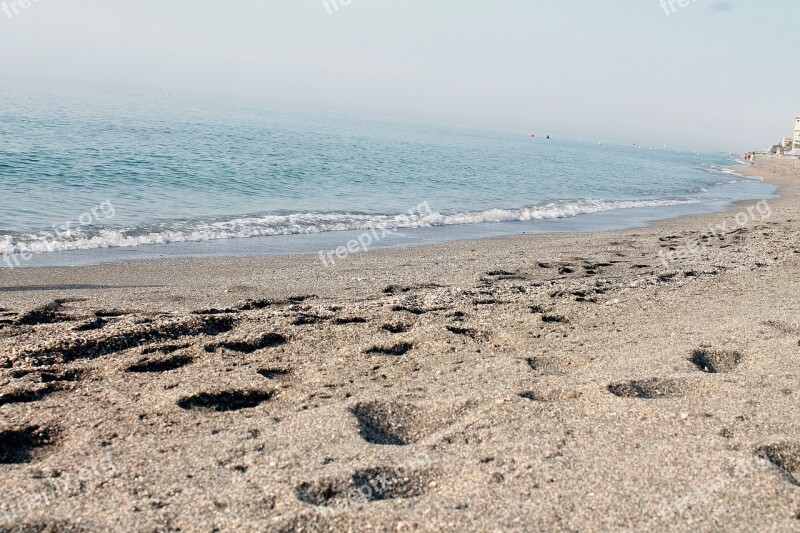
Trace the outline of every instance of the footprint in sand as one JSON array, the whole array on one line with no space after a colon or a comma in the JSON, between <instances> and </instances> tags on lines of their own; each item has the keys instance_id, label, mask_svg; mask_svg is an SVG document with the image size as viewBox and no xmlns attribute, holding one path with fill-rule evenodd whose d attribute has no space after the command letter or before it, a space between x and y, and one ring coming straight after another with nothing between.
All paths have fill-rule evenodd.
<instances>
[{"instance_id":1,"label":"footprint in sand","mask_svg":"<svg viewBox=\"0 0 800 533\"><path fill-rule=\"evenodd\" d=\"M446 326L446 329L450 332L454 334L468 337L474 340L478 340L486 338L487 335L474 329L457 326Z\"/></svg>"},{"instance_id":2,"label":"footprint in sand","mask_svg":"<svg viewBox=\"0 0 800 533\"><path fill-rule=\"evenodd\" d=\"M708 373L728 373L732 372L740 365L744 358L740 352L734 351L729 351L705 349L697 349L691 353L690 361L699 369Z\"/></svg>"},{"instance_id":3,"label":"footprint in sand","mask_svg":"<svg viewBox=\"0 0 800 533\"><path fill-rule=\"evenodd\" d=\"M383 329L393 334L405 333L410 330L412 326L407 324L401 323L389 323L391 324L386 324L382 326L382 330Z\"/></svg>"},{"instance_id":4,"label":"footprint in sand","mask_svg":"<svg viewBox=\"0 0 800 533\"><path fill-rule=\"evenodd\" d=\"M469 408L470 404L443 408L439 407L429 410L408 403L396 402L371 401L358 403L350 409L357 422L360 436L368 443L379 445L404 446L417 443L432 435L449 427L457 422Z\"/></svg>"},{"instance_id":5,"label":"footprint in sand","mask_svg":"<svg viewBox=\"0 0 800 533\"><path fill-rule=\"evenodd\" d=\"M531 357L526 360L530 368L536 372L543 375L557 375L564 374L578 369L593 361L593 359L574 356L561 356L544 355Z\"/></svg>"},{"instance_id":6,"label":"footprint in sand","mask_svg":"<svg viewBox=\"0 0 800 533\"><path fill-rule=\"evenodd\" d=\"M211 393L207 392L203 392L195 395L183 398L178 401L178 406L185 410L193 410L223 412L235 411L245 409L254 408L270 400L274 394L272 391L267 391L252 389L246 390L235 390L216 392Z\"/></svg>"},{"instance_id":7,"label":"footprint in sand","mask_svg":"<svg viewBox=\"0 0 800 533\"><path fill-rule=\"evenodd\" d=\"M149 358L141 359L136 363L127 367L125 371L129 373L163 373L179 369L194 362L193 357L183 354L179 354L161 358Z\"/></svg>"},{"instance_id":8,"label":"footprint in sand","mask_svg":"<svg viewBox=\"0 0 800 533\"><path fill-rule=\"evenodd\" d=\"M150 347L145 348L141 350L142 355L146 355L155 353L159 353L164 355L168 355L182 349L187 349L190 345L188 344L165 344L160 346Z\"/></svg>"},{"instance_id":9,"label":"footprint in sand","mask_svg":"<svg viewBox=\"0 0 800 533\"><path fill-rule=\"evenodd\" d=\"M364 324L368 322L368 320L362 317L342 317L334 319L334 325Z\"/></svg>"},{"instance_id":10,"label":"footprint in sand","mask_svg":"<svg viewBox=\"0 0 800 533\"><path fill-rule=\"evenodd\" d=\"M84 322L74 327L72 331L78 332L82 332L99 330L106 326L109 322L105 319L100 317L96 317L95 319Z\"/></svg>"},{"instance_id":11,"label":"footprint in sand","mask_svg":"<svg viewBox=\"0 0 800 533\"><path fill-rule=\"evenodd\" d=\"M355 405L351 410L358 423L359 433L364 440L372 444L402 446L411 444L425 437L427 433L417 422L419 418L417 410L413 405L395 403L369 402Z\"/></svg>"},{"instance_id":12,"label":"footprint in sand","mask_svg":"<svg viewBox=\"0 0 800 533\"><path fill-rule=\"evenodd\" d=\"M434 283L425 283L421 284L407 286L397 285L395 284L387 286L383 291L384 294L391 295L395 295L404 294L415 290L430 289L442 288L442 286L438 284Z\"/></svg>"},{"instance_id":13,"label":"footprint in sand","mask_svg":"<svg viewBox=\"0 0 800 533\"><path fill-rule=\"evenodd\" d=\"M542 317L542 322L550 324L566 324L570 322L570 318L562 315L552 314L543 314Z\"/></svg>"},{"instance_id":14,"label":"footprint in sand","mask_svg":"<svg viewBox=\"0 0 800 533\"><path fill-rule=\"evenodd\" d=\"M767 459L781 470L787 478L793 485L800 486L800 480L797 479L800 474L800 442L781 442L772 445L764 446L756 450L757 454Z\"/></svg>"},{"instance_id":15,"label":"footprint in sand","mask_svg":"<svg viewBox=\"0 0 800 533\"><path fill-rule=\"evenodd\" d=\"M222 348L242 353L249 354L259 350L277 347L287 343L288 341L286 337L280 334L270 332L255 338L251 338L234 340L229 340L205 346L205 352L213 352L220 348Z\"/></svg>"},{"instance_id":16,"label":"footprint in sand","mask_svg":"<svg viewBox=\"0 0 800 533\"><path fill-rule=\"evenodd\" d=\"M519 393L519 397L532 401L544 403L551 403L578 399L583 395L580 391L565 389L550 389L546 390L527 391Z\"/></svg>"},{"instance_id":17,"label":"footprint in sand","mask_svg":"<svg viewBox=\"0 0 800 533\"><path fill-rule=\"evenodd\" d=\"M413 343L403 342L389 346L375 346L365 351L365 353L369 355L383 355L400 357L404 355L413 349Z\"/></svg>"},{"instance_id":18,"label":"footprint in sand","mask_svg":"<svg viewBox=\"0 0 800 533\"><path fill-rule=\"evenodd\" d=\"M292 369L270 367L272 368L263 368L258 370L258 374L269 380L275 380L289 376L292 372Z\"/></svg>"},{"instance_id":19,"label":"footprint in sand","mask_svg":"<svg viewBox=\"0 0 800 533\"><path fill-rule=\"evenodd\" d=\"M330 317L323 316L307 313L301 313L292 321L292 325L297 326L311 325L315 325L326 321L330 319Z\"/></svg>"},{"instance_id":20,"label":"footprint in sand","mask_svg":"<svg viewBox=\"0 0 800 533\"><path fill-rule=\"evenodd\" d=\"M0 395L0 406L11 404L27 403L31 403L43 400L47 397L56 392L62 390L62 386L55 383L50 383L46 385L32 388L25 388L11 391Z\"/></svg>"},{"instance_id":21,"label":"footprint in sand","mask_svg":"<svg viewBox=\"0 0 800 533\"><path fill-rule=\"evenodd\" d=\"M303 483L294 490L300 502L319 507L327 507L344 508L348 506L386 500L415 498L424 495L432 485L433 472L424 470L413 470L405 468L379 467L359 470L344 478L326 478L312 482Z\"/></svg>"},{"instance_id":22,"label":"footprint in sand","mask_svg":"<svg viewBox=\"0 0 800 533\"><path fill-rule=\"evenodd\" d=\"M69 382L77 382L86 378L89 374L88 370L80 369L72 369L62 370L50 368L39 368L35 369L24 369L16 370L11 373L11 377L15 379L21 379L25 378L42 383Z\"/></svg>"},{"instance_id":23,"label":"footprint in sand","mask_svg":"<svg viewBox=\"0 0 800 533\"><path fill-rule=\"evenodd\" d=\"M682 397L687 393L688 385L684 380L674 379L650 378L652 379L635 380L622 383L612 384L607 387L610 393L622 398L652 399Z\"/></svg>"},{"instance_id":24,"label":"footprint in sand","mask_svg":"<svg viewBox=\"0 0 800 533\"><path fill-rule=\"evenodd\" d=\"M59 443L59 431L52 428L37 426L26 426L28 427L0 431L0 464L17 464L28 463L40 459Z\"/></svg>"},{"instance_id":25,"label":"footprint in sand","mask_svg":"<svg viewBox=\"0 0 800 533\"><path fill-rule=\"evenodd\" d=\"M38 325L72 321L74 319L63 312L65 300L54 300L54 301L24 313L17 319L16 324L21 325L34 326Z\"/></svg>"}]
</instances>

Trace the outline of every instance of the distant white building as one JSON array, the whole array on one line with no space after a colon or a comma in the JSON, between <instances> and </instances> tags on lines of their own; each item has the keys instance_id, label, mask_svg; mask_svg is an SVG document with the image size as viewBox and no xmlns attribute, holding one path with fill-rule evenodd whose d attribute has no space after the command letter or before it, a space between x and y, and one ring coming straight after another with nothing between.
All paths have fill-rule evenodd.
<instances>
[{"instance_id":1,"label":"distant white building","mask_svg":"<svg viewBox=\"0 0 800 533\"><path fill-rule=\"evenodd\" d=\"M796 123L795 127L793 143L794 147L794 150L800 150L800 117L799 115L796 119Z\"/></svg>"}]
</instances>

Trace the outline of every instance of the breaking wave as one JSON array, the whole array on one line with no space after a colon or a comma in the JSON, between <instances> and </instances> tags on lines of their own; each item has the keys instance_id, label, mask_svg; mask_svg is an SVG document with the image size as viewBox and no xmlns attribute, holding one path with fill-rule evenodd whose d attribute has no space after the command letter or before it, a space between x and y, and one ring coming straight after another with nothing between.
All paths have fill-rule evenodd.
<instances>
[{"instance_id":1,"label":"breaking wave","mask_svg":"<svg viewBox=\"0 0 800 533\"><path fill-rule=\"evenodd\" d=\"M134 247L168 243L193 242L285 235L295 235L354 230L418 228L504 222L521 222L572 217L588 214L625 209L686 205L703 203L700 199L671 200L635 200L623 201L591 200L555 202L521 209L493 209L478 211L445 213L419 208L408 214L313 213L251 216L207 221L173 221L157 224L130 226L85 225L74 228L67 232L49 231L0 235L0 254L37 253L123 247Z\"/></svg>"}]
</instances>

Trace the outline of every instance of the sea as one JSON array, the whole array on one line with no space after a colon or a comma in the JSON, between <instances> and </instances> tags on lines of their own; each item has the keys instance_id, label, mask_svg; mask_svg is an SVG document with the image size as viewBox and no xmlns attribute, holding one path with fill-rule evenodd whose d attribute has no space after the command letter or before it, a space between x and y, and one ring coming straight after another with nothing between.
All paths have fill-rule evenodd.
<instances>
[{"instance_id":1,"label":"sea","mask_svg":"<svg viewBox=\"0 0 800 533\"><path fill-rule=\"evenodd\" d=\"M144 95L0 82L0 268L83 265L114 261L174 257L233 256L272 254L318 254L322 260L382 248L530 233L603 231L637 227L670 217L722 211L738 200L769 198L776 190L772 185L734 172L742 162L729 155L658 146L581 139L544 131L510 131L349 114L335 111L275 108L263 105L194 99L177 95Z\"/></svg>"}]
</instances>

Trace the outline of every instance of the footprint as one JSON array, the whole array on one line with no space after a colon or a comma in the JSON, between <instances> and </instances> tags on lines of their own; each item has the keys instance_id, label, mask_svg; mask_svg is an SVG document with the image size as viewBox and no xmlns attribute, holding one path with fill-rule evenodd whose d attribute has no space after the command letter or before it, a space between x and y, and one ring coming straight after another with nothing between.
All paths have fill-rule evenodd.
<instances>
[{"instance_id":1,"label":"footprint","mask_svg":"<svg viewBox=\"0 0 800 533\"><path fill-rule=\"evenodd\" d=\"M756 450L756 453L766 458L773 464L780 468L787 478L793 485L800 486L800 482L797 477L800 473L800 443L796 442L782 442L775 444L762 447Z\"/></svg>"},{"instance_id":2,"label":"footprint","mask_svg":"<svg viewBox=\"0 0 800 533\"><path fill-rule=\"evenodd\" d=\"M638 380L615 384L612 384L607 387L610 393L622 398L656 399L661 398L671 398L683 396L686 392L687 386L683 380L676 379L672 379L650 378L652 379Z\"/></svg>"},{"instance_id":3,"label":"footprint","mask_svg":"<svg viewBox=\"0 0 800 533\"><path fill-rule=\"evenodd\" d=\"M503 270L495 270L485 273L490 278L494 278L494 280L526 280L529 278L527 276L521 273L517 272L511 272Z\"/></svg>"},{"instance_id":4,"label":"footprint","mask_svg":"<svg viewBox=\"0 0 800 533\"><path fill-rule=\"evenodd\" d=\"M73 328L73 331L78 332L92 331L102 329L108 322L102 318L98 317L93 320L88 321L81 324Z\"/></svg>"},{"instance_id":5,"label":"footprint","mask_svg":"<svg viewBox=\"0 0 800 533\"><path fill-rule=\"evenodd\" d=\"M555 375L567 373L569 371L573 371L593 361L591 358L582 358L574 356L537 356L526 359L531 369L544 375Z\"/></svg>"},{"instance_id":6,"label":"footprint","mask_svg":"<svg viewBox=\"0 0 800 533\"><path fill-rule=\"evenodd\" d=\"M772 328L778 331L787 335L791 335L795 336L800 335L800 329L790 324L784 322L773 320L769 320L761 323Z\"/></svg>"},{"instance_id":7,"label":"footprint","mask_svg":"<svg viewBox=\"0 0 800 533\"><path fill-rule=\"evenodd\" d=\"M378 467L355 471L349 478L339 479L328 478L309 483L302 483L296 490L296 496L301 502L319 507L345 508L351 505L363 504L385 500L414 498L424 495L430 486L433 474L429 471L411 471L405 468Z\"/></svg>"},{"instance_id":8,"label":"footprint","mask_svg":"<svg viewBox=\"0 0 800 533\"><path fill-rule=\"evenodd\" d=\"M426 436L416 425L416 409L412 405L392 403L375 402L359 403L351 409L351 413L355 416L358 422L360 435L366 441L372 444L402 446L411 444Z\"/></svg>"},{"instance_id":9,"label":"footprint","mask_svg":"<svg viewBox=\"0 0 800 533\"><path fill-rule=\"evenodd\" d=\"M266 391L250 389L248 390L235 390L212 393L203 392L189 397L184 398L178 401L178 406L186 410L194 410L224 412L234 411L256 407L272 398L274 393L270 391Z\"/></svg>"},{"instance_id":10,"label":"footprint","mask_svg":"<svg viewBox=\"0 0 800 533\"><path fill-rule=\"evenodd\" d=\"M579 399L582 395L579 391L564 389L552 389L550 390L528 391L519 394L520 397L533 401L547 403L571 400Z\"/></svg>"},{"instance_id":11,"label":"footprint","mask_svg":"<svg viewBox=\"0 0 800 533\"><path fill-rule=\"evenodd\" d=\"M146 348L142 349L142 355L146 355L154 353L160 353L164 355L168 355L182 349L188 348L191 345L187 344L166 344L159 346Z\"/></svg>"},{"instance_id":12,"label":"footprint","mask_svg":"<svg viewBox=\"0 0 800 533\"><path fill-rule=\"evenodd\" d=\"M457 335L461 335L469 337L475 340L477 340L484 337L484 334L473 329L456 326L445 326L448 331Z\"/></svg>"},{"instance_id":13,"label":"footprint","mask_svg":"<svg viewBox=\"0 0 800 533\"><path fill-rule=\"evenodd\" d=\"M411 287L396 285L388 285L383 291L384 294L391 295L396 295L406 293L411 291L412 289Z\"/></svg>"},{"instance_id":14,"label":"footprint","mask_svg":"<svg viewBox=\"0 0 800 533\"><path fill-rule=\"evenodd\" d=\"M264 368L258 370L258 374L266 378L272 380L287 376L292 373L291 369L273 368Z\"/></svg>"},{"instance_id":15,"label":"footprint","mask_svg":"<svg viewBox=\"0 0 800 533\"><path fill-rule=\"evenodd\" d=\"M130 315L136 314L138 311L127 309L109 309L105 310L99 310L94 312L95 316L99 318L115 318Z\"/></svg>"},{"instance_id":16,"label":"footprint","mask_svg":"<svg viewBox=\"0 0 800 533\"><path fill-rule=\"evenodd\" d=\"M268 299L259 299L255 300L247 300L241 303L236 309L240 311L249 311L260 310L268 308L282 303L276 300Z\"/></svg>"},{"instance_id":17,"label":"footprint","mask_svg":"<svg viewBox=\"0 0 800 533\"><path fill-rule=\"evenodd\" d=\"M382 329L394 334L404 333L410 330L411 326L406 324L400 323L393 323L389 324L382 325Z\"/></svg>"},{"instance_id":18,"label":"footprint","mask_svg":"<svg viewBox=\"0 0 800 533\"><path fill-rule=\"evenodd\" d=\"M432 308L428 309L414 306L396 305L392 307L392 311L399 312L407 312L416 315L421 315L436 311L444 310L444 308Z\"/></svg>"},{"instance_id":19,"label":"footprint","mask_svg":"<svg viewBox=\"0 0 800 533\"><path fill-rule=\"evenodd\" d=\"M241 340L227 341L206 346L205 351L212 352L219 348L223 348L238 352L249 354L262 349L277 347L286 343L287 339L282 335L270 332L262 335L258 338Z\"/></svg>"},{"instance_id":20,"label":"footprint","mask_svg":"<svg viewBox=\"0 0 800 533\"><path fill-rule=\"evenodd\" d=\"M0 394L0 406L11 404L26 403L30 403L40 401L53 393L62 389L58 386L52 383L45 386L36 388L16 390L5 394Z\"/></svg>"},{"instance_id":21,"label":"footprint","mask_svg":"<svg viewBox=\"0 0 800 533\"><path fill-rule=\"evenodd\" d=\"M126 368L126 372L133 373L162 373L179 369L192 363L194 359L187 355L174 355L174 356L163 358L143 359L132 365Z\"/></svg>"},{"instance_id":22,"label":"footprint","mask_svg":"<svg viewBox=\"0 0 800 533\"><path fill-rule=\"evenodd\" d=\"M553 314L545 314L542 316L542 320L544 323L557 324L565 324L570 322L569 318L565 316Z\"/></svg>"},{"instance_id":23,"label":"footprint","mask_svg":"<svg viewBox=\"0 0 800 533\"><path fill-rule=\"evenodd\" d=\"M413 344L407 342L403 342L387 347L375 346L367 350L365 353L372 355L384 355L400 357L404 355L413 349Z\"/></svg>"},{"instance_id":24,"label":"footprint","mask_svg":"<svg viewBox=\"0 0 800 533\"><path fill-rule=\"evenodd\" d=\"M297 296L292 296L285 299L265 299L247 300L236 307L236 310L243 311L261 310L267 308L275 306L283 306L301 303L307 300L318 297L315 295L299 295Z\"/></svg>"},{"instance_id":25,"label":"footprint","mask_svg":"<svg viewBox=\"0 0 800 533\"><path fill-rule=\"evenodd\" d=\"M701 370L708 373L729 373L734 371L739 364L744 360L741 352L704 349L698 349L693 352L691 356L690 361Z\"/></svg>"},{"instance_id":26,"label":"footprint","mask_svg":"<svg viewBox=\"0 0 800 533\"><path fill-rule=\"evenodd\" d=\"M366 318L360 317L346 317L342 318L338 318L334 320L334 324L338 325L359 324L363 324L368 322Z\"/></svg>"},{"instance_id":27,"label":"footprint","mask_svg":"<svg viewBox=\"0 0 800 533\"><path fill-rule=\"evenodd\" d=\"M421 284L407 286L403 286L394 284L386 287L383 291L384 294L391 295L395 295L407 293L415 290L428 289L432 289L441 288L442 286L438 284L434 283L425 283Z\"/></svg>"},{"instance_id":28,"label":"footprint","mask_svg":"<svg viewBox=\"0 0 800 533\"><path fill-rule=\"evenodd\" d=\"M311 325L318 324L325 321L330 318L322 316L311 314L301 313L293 320L292 325L296 326Z\"/></svg>"},{"instance_id":29,"label":"footprint","mask_svg":"<svg viewBox=\"0 0 800 533\"><path fill-rule=\"evenodd\" d=\"M436 405L429 409L402 402L386 402L378 400L358 403L350 409L357 422L360 436L368 443L379 445L402 446L415 444L449 427L462 418L467 410L475 405L471 402L450 406Z\"/></svg>"},{"instance_id":30,"label":"footprint","mask_svg":"<svg viewBox=\"0 0 800 533\"><path fill-rule=\"evenodd\" d=\"M479 298L474 300L473 301L473 305L477 306L482 305L490 305L505 304L509 303L508 301L500 300L493 298Z\"/></svg>"},{"instance_id":31,"label":"footprint","mask_svg":"<svg viewBox=\"0 0 800 533\"><path fill-rule=\"evenodd\" d=\"M32 326L46 324L50 324L72 320L69 316L61 312L64 306L62 300L56 300L52 302L29 311L21 315L17 320L17 325L27 325Z\"/></svg>"},{"instance_id":32,"label":"footprint","mask_svg":"<svg viewBox=\"0 0 800 533\"><path fill-rule=\"evenodd\" d=\"M210 308L209 309L195 310L191 311L191 314L196 315L214 315L229 314L233 314L238 311L236 309L228 308L224 309Z\"/></svg>"},{"instance_id":33,"label":"footprint","mask_svg":"<svg viewBox=\"0 0 800 533\"><path fill-rule=\"evenodd\" d=\"M495 271L490 271L486 273L487 276L496 277L508 276L512 276L516 274L515 273L503 270L493 270Z\"/></svg>"},{"instance_id":34,"label":"footprint","mask_svg":"<svg viewBox=\"0 0 800 533\"><path fill-rule=\"evenodd\" d=\"M17 464L28 463L41 458L58 442L58 431L51 428L39 426L30 426L23 428L0 431L0 464Z\"/></svg>"},{"instance_id":35,"label":"footprint","mask_svg":"<svg viewBox=\"0 0 800 533\"><path fill-rule=\"evenodd\" d=\"M66 382L75 382L80 381L88 375L88 371L80 369L61 370L60 369L25 369L13 371L10 376L15 379L20 379L29 376L37 376L33 380L43 383Z\"/></svg>"}]
</instances>

